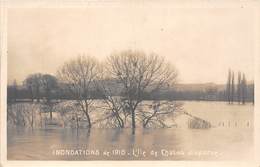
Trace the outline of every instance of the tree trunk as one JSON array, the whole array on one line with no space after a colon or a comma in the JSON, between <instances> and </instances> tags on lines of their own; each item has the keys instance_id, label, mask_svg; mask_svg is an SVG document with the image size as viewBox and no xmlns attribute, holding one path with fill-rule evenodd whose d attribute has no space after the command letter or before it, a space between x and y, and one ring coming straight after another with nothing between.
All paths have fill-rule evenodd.
<instances>
[{"instance_id":1,"label":"tree trunk","mask_svg":"<svg viewBox=\"0 0 260 167\"><path fill-rule=\"evenodd\" d=\"M34 101L34 97L32 88L29 88L30 90L31 101L33 102Z\"/></svg>"},{"instance_id":2,"label":"tree trunk","mask_svg":"<svg viewBox=\"0 0 260 167\"><path fill-rule=\"evenodd\" d=\"M143 128L146 128L147 125L151 118L151 117L147 119L143 125Z\"/></svg>"},{"instance_id":3,"label":"tree trunk","mask_svg":"<svg viewBox=\"0 0 260 167\"><path fill-rule=\"evenodd\" d=\"M135 121L135 111L133 109L131 113L132 115L132 134L135 134L135 130L136 126Z\"/></svg>"},{"instance_id":4,"label":"tree trunk","mask_svg":"<svg viewBox=\"0 0 260 167\"><path fill-rule=\"evenodd\" d=\"M34 118L34 111L32 111L31 120L31 127L33 130Z\"/></svg>"},{"instance_id":5,"label":"tree trunk","mask_svg":"<svg viewBox=\"0 0 260 167\"><path fill-rule=\"evenodd\" d=\"M119 118L121 123L121 128L124 128L124 122L122 118Z\"/></svg>"},{"instance_id":6,"label":"tree trunk","mask_svg":"<svg viewBox=\"0 0 260 167\"><path fill-rule=\"evenodd\" d=\"M85 108L86 106L85 111L85 113L87 117L88 125L89 130L90 129L92 125L91 126L91 122L88 110L88 105L86 101L85 104Z\"/></svg>"},{"instance_id":7,"label":"tree trunk","mask_svg":"<svg viewBox=\"0 0 260 167\"><path fill-rule=\"evenodd\" d=\"M86 113L88 124L89 125L88 128L91 128L92 124L91 126L91 122L90 117L88 113Z\"/></svg>"},{"instance_id":8,"label":"tree trunk","mask_svg":"<svg viewBox=\"0 0 260 167\"><path fill-rule=\"evenodd\" d=\"M76 121L77 131L79 127L79 121L77 113L76 116Z\"/></svg>"},{"instance_id":9,"label":"tree trunk","mask_svg":"<svg viewBox=\"0 0 260 167\"><path fill-rule=\"evenodd\" d=\"M52 110L51 108L50 114L50 118L52 121Z\"/></svg>"},{"instance_id":10,"label":"tree trunk","mask_svg":"<svg viewBox=\"0 0 260 167\"><path fill-rule=\"evenodd\" d=\"M116 118L119 124L120 128L124 128L124 121L123 120L120 116L116 110L115 115L116 113Z\"/></svg>"}]
</instances>

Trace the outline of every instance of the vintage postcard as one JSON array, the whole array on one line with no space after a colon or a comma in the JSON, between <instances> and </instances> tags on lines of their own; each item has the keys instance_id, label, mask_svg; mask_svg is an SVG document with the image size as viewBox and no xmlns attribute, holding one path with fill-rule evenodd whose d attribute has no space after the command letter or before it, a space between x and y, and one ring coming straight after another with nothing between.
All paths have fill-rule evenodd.
<instances>
[{"instance_id":1,"label":"vintage postcard","mask_svg":"<svg viewBox=\"0 0 260 167\"><path fill-rule=\"evenodd\" d=\"M259 167L259 121L257 91L259 87L259 52L260 16L259 3L255 1L145 1L68 1L1 1L1 8L1 166L62 166L81 165L100 166L107 165L130 166L139 164L152 166L156 165L171 166L250 166Z\"/></svg>"}]
</instances>

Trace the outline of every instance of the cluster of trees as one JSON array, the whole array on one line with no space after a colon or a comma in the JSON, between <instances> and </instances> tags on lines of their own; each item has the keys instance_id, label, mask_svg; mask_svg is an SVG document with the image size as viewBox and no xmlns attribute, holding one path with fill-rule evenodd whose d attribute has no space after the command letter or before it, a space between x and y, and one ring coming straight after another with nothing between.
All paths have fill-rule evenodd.
<instances>
[{"instance_id":1,"label":"cluster of trees","mask_svg":"<svg viewBox=\"0 0 260 167\"><path fill-rule=\"evenodd\" d=\"M49 101L53 98L53 93L57 91L59 87L57 78L54 75L37 73L36 74L32 74L27 77L23 82L24 89L20 90L18 86L16 80L14 80L13 84L10 86L8 86L8 93L9 101L17 101L17 99L26 98L31 100L32 101L37 100L38 103L42 97Z\"/></svg>"},{"instance_id":2,"label":"cluster of trees","mask_svg":"<svg viewBox=\"0 0 260 167\"><path fill-rule=\"evenodd\" d=\"M51 94L57 87L58 89L58 83L56 77L53 76L49 74L44 74L36 73L38 74L34 74L30 75L25 79L24 84L29 92L31 97L31 100L37 99L37 102L41 101L40 100L40 92L42 92L48 103L51 99Z\"/></svg>"},{"instance_id":3,"label":"cluster of trees","mask_svg":"<svg viewBox=\"0 0 260 167\"><path fill-rule=\"evenodd\" d=\"M63 89L75 100L80 108L80 111L86 116L89 129L92 125L90 114L90 108L93 104L96 94L98 94L107 105L112 114L110 115L118 126L124 128L126 117L130 117L133 133L135 133L136 123L137 119L141 119L145 128L148 124L153 122L160 121L160 118L173 113L174 110L180 106L176 106L166 112L158 109L160 102L156 103L155 106L151 112L142 111L138 110L144 98L146 93L152 94L175 84L177 76L177 72L173 65L168 62L163 58L153 53L148 55L141 51L135 50L127 50L114 53L107 58L105 62L100 62L93 57L89 56L80 56L65 63L57 72L57 77L47 74L33 74L28 76L23 83L29 93L31 101L35 99L39 102L42 96L46 102L51 102L53 95ZM105 82L110 80L116 81L116 87L120 89L120 96L114 96L110 86ZM17 84L15 84L10 88L13 95L17 96Z\"/></svg>"},{"instance_id":4,"label":"cluster of trees","mask_svg":"<svg viewBox=\"0 0 260 167\"><path fill-rule=\"evenodd\" d=\"M9 86L8 97L8 102L13 102L11 101L17 102L17 100L20 96L29 98L32 102L37 99L37 102L40 102L40 99L43 98L45 99L44 102L48 107L45 109L50 113L50 117L52 120L52 110L54 103L51 101L53 97L52 95L54 91L58 89L58 82L56 77L49 74L45 74L37 73L36 74L32 74L27 77L23 82L23 84L25 87L25 89L21 91L18 90L18 88L16 80L14 82L12 86Z\"/></svg>"},{"instance_id":5,"label":"cluster of trees","mask_svg":"<svg viewBox=\"0 0 260 167\"><path fill-rule=\"evenodd\" d=\"M244 72L242 75L240 71L238 72L237 83L236 85L235 80L235 78L234 71L229 70L228 74L228 78L226 88L225 94L226 96L226 100L231 104L236 101L237 102L240 104L240 103L245 104L247 97L247 83L246 78Z\"/></svg>"},{"instance_id":6,"label":"cluster of trees","mask_svg":"<svg viewBox=\"0 0 260 167\"><path fill-rule=\"evenodd\" d=\"M38 73L29 75L23 82L24 89L19 89L15 80L13 85L8 87L8 102L17 102L17 99L30 99L31 102L44 102L46 107L46 111L50 113L50 119L52 115L53 106L61 99L73 99L82 115L84 115L88 123L88 128L92 127L91 111L94 104L94 99L101 99L104 103L109 114L105 119L112 123L117 127L125 128L126 122L130 122L134 134L135 132L136 124L141 122L143 127L148 127L154 124L158 124L162 126L167 126L161 121L182 107L176 103L163 104L160 100L226 100L230 103L236 101L244 104L248 99L248 92L253 92L246 82L246 78L244 74L238 73L238 82L236 86L235 82L234 73L229 69L228 81L225 90L219 90L215 87L211 86L202 91L191 91L183 92L172 89L176 84L178 74L174 66L161 57L156 54L145 54L144 52L136 50L127 50L111 54L104 62L99 62L95 57L87 56L79 56L69 61L65 62L61 68L57 70L57 75L43 74ZM156 100L149 110L142 110L142 102L147 99ZM161 109L166 107L167 109Z\"/></svg>"}]
</instances>

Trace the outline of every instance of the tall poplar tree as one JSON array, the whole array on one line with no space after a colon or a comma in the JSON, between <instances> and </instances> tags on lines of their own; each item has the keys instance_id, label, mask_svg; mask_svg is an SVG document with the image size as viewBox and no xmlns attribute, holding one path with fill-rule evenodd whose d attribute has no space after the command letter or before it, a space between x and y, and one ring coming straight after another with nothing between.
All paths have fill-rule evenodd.
<instances>
[{"instance_id":1,"label":"tall poplar tree","mask_svg":"<svg viewBox=\"0 0 260 167\"><path fill-rule=\"evenodd\" d=\"M231 71L229 68L228 74L228 78L226 88L226 97L228 102L230 103L230 96L231 82Z\"/></svg>"},{"instance_id":2,"label":"tall poplar tree","mask_svg":"<svg viewBox=\"0 0 260 167\"><path fill-rule=\"evenodd\" d=\"M240 105L241 99L241 73L239 70L238 74L238 78L237 91L237 100Z\"/></svg>"},{"instance_id":3,"label":"tall poplar tree","mask_svg":"<svg viewBox=\"0 0 260 167\"><path fill-rule=\"evenodd\" d=\"M245 103L247 96L247 86L245 74L243 74L242 82L241 82L242 96L242 104L246 104Z\"/></svg>"},{"instance_id":4,"label":"tall poplar tree","mask_svg":"<svg viewBox=\"0 0 260 167\"><path fill-rule=\"evenodd\" d=\"M234 73L232 70L231 84L231 103L235 102L234 101L235 89L234 75Z\"/></svg>"}]
</instances>

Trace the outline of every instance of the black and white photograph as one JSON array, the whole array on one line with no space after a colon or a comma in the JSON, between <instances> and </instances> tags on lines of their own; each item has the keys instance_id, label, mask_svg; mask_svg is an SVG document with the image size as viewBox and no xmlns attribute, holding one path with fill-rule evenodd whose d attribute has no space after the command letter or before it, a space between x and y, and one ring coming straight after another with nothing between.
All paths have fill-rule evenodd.
<instances>
[{"instance_id":1,"label":"black and white photograph","mask_svg":"<svg viewBox=\"0 0 260 167\"><path fill-rule=\"evenodd\" d=\"M57 7L14 7L6 9L6 101L0 105L6 105L6 118L6 161L151 161L254 161L255 153L255 130L255 89L256 22L256 12L245 6L234 7L174 8L174 5L150 5L144 1L136 4L114 6L68 7L61 8Z\"/></svg>"}]
</instances>

